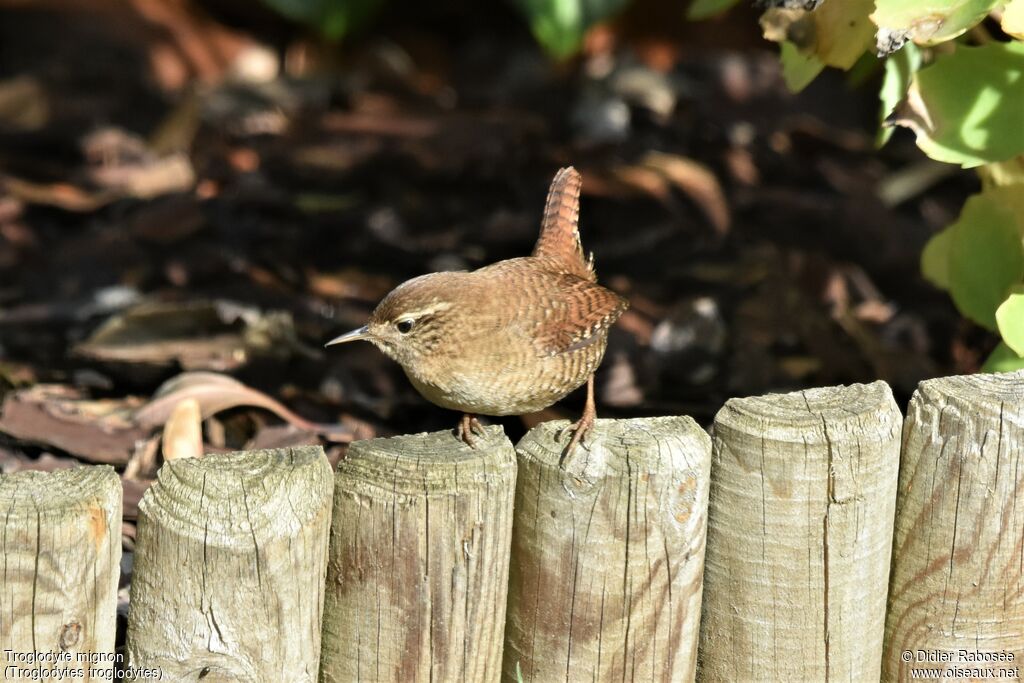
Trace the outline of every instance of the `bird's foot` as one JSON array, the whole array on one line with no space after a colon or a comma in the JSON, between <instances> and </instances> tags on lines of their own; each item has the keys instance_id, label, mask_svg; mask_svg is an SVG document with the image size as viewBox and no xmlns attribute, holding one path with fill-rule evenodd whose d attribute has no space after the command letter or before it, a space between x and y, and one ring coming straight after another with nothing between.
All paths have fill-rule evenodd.
<instances>
[{"instance_id":1,"label":"bird's foot","mask_svg":"<svg viewBox=\"0 0 1024 683\"><path fill-rule=\"evenodd\" d=\"M579 420L560 431L558 435L559 439L563 436L566 431L572 431L572 437L562 454L561 462L564 466L566 462L570 459L577 445L581 444L585 446L584 439L593 429L596 419L596 411L588 404Z\"/></svg>"},{"instance_id":2,"label":"bird's foot","mask_svg":"<svg viewBox=\"0 0 1024 683\"><path fill-rule=\"evenodd\" d=\"M472 448L475 444L474 434L483 437L486 433L483 426L473 414L464 413L461 418L455 429L455 436Z\"/></svg>"}]
</instances>

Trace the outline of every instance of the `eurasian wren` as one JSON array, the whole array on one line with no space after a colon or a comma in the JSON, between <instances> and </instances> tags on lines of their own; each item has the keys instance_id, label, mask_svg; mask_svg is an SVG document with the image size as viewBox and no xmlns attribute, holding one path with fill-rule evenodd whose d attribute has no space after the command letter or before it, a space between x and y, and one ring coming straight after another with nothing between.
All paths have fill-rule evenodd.
<instances>
[{"instance_id":1,"label":"eurasian wren","mask_svg":"<svg viewBox=\"0 0 1024 683\"><path fill-rule=\"evenodd\" d=\"M578 230L580 174L570 166L559 171L550 186L538 240L531 256L504 260L472 272L440 272L413 278L390 292L374 310L367 325L329 341L328 345L366 339L400 364L415 388L432 403L464 413L456 432L468 445L474 443L470 432L479 428L475 414L495 416L522 414L546 408L587 381L587 401L582 417L570 427L574 434L565 452L569 454L596 420L593 390L593 374L605 352L609 328L629 305L625 299L597 284L592 257L584 257Z\"/></svg>"}]
</instances>

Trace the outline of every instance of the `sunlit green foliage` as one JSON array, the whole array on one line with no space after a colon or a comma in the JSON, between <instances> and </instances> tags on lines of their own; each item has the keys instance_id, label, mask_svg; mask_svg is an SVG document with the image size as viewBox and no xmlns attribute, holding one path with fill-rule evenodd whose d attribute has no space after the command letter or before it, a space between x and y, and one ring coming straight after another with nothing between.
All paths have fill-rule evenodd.
<instances>
[{"instance_id":1,"label":"sunlit green foliage","mask_svg":"<svg viewBox=\"0 0 1024 683\"><path fill-rule=\"evenodd\" d=\"M781 42L780 54L782 65L782 75L787 86L791 91L798 92L802 90L814 80L826 66L812 54L805 54L793 43L789 41Z\"/></svg>"},{"instance_id":2,"label":"sunlit green foliage","mask_svg":"<svg viewBox=\"0 0 1024 683\"><path fill-rule=\"evenodd\" d=\"M875 28L868 17L874 5L873 0L843 0L839 2L828 1L821 3L814 11L776 8L766 10L762 16L761 23L766 38L773 41L793 44L803 56L812 58L827 66L848 69L874 44Z\"/></svg>"},{"instance_id":3,"label":"sunlit green foliage","mask_svg":"<svg viewBox=\"0 0 1024 683\"><path fill-rule=\"evenodd\" d=\"M536 38L549 54L559 59L569 56L578 50L582 43L586 30L595 24L613 16L626 7L629 0L513 0L525 15Z\"/></svg>"},{"instance_id":4,"label":"sunlit green foliage","mask_svg":"<svg viewBox=\"0 0 1024 683\"><path fill-rule=\"evenodd\" d=\"M960 46L951 54L938 56L933 63L916 73L904 99L897 107L892 118L893 123L911 128L915 132L918 144L927 155L940 161L974 167L987 163L1006 161L1024 152L1024 42L992 43L977 47Z\"/></svg>"},{"instance_id":5,"label":"sunlit green foliage","mask_svg":"<svg viewBox=\"0 0 1024 683\"><path fill-rule=\"evenodd\" d=\"M997 329L995 311L1024 276L1024 251L1021 240L1021 228L1013 210L1000 200L998 192L986 192L969 198L957 222L946 229L950 234L948 245L948 261L949 290L959 310L966 316L992 330Z\"/></svg>"},{"instance_id":6,"label":"sunlit green foliage","mask_svg":"<svg viewBox=\"0 0 1024 683\"><path fill-rule=\"evenodd\" d=\"M896 53L891 55L885 60L884 71L884 78L880 92L881 108L881 121L885 122L894 111L899 103L905 98L914 74L920 67L922 59L920 50L914 44L908 44ZM879 144L884 145L891 136L893 130L892 126L883 125L879 134Z\"/></svg>"},{"instance_id":7,"label":"sunlit green foliage","mask_svg":"<svg viewBox=\"0 0 1024 683\"><path fill-rule=\"evenodd\" d=\"M996 312L996 318L1000 333L1007 346L1020 356L1024 356L1024 294L1018 291L1011 294L999 307Z\"/></svg>"},{"instance_id":8,"label":"sunlit green foliage","mask_svg":"<svg viewBox=\"0 0 1024 683\"><path fill-rule=\"evenodd\" d=\"M885 144L894 126L910 128L923 152L933 159L978 169L985 190L967 201L957 221L929 241L921 257L922 273L929 281L948 292L963 315L1002 335L1003 341L983 367L988 371L1024 368L1024 42L992 39L986 30L970 33L993 9L1001 8L1000 25L1009 36L1024 37L1024 0L877 0L873 2L826 0L814 10L767 10L761 19L766 38L781 43L780 55L786 84L795 91L806 87L826 65L847 69L866 51L877 50L885 60L885 74L880 94L881 129L878 143ZM870 19L870 41L860 20Z\"/></svg>"},{"instance_id":9,"label":"sunlit green foliage","mask_svg":"<svg viewBox=\"0 0 1024 683\"><path fill-rule=\"evenodd\" d=\"M870 17L879 29L904 37L920 45L933 45L959 36L980 22L1001 0L876 0L876 8Z\"/></svg>"},{"instance_id":10,"label":"sunlit green foliage","mask_svg":"<svg viewBox=\"0 0 1024 683\"><path fill-rule=\"evenodd\" d=\"M1001 342L993 351L984 364L981 369L984 372L1009 372L1024 369L1024 357L1020 356L1005 344Z\"/></svg>"}]
</instances>

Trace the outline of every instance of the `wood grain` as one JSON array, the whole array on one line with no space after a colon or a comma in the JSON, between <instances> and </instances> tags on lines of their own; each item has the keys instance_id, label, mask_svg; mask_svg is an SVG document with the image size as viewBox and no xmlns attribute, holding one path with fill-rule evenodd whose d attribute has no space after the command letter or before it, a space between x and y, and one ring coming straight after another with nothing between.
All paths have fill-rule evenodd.
<instances>
[{"instance_id":1,"label":"wood grain","mask_svg":"<svg viewBox=\"0 0 1024 683\"><path fill-rule=\"evenodd\" d=\"M698 679L704 681L878 681L882 645L902 417L885 382L819 389L795 393L729 400L716 416L713 429L714 452Z\"/></svg>"},{"instance_id":2,"label":"wood grain","mask_svg":"<svg viewBox=\"0 0 1024 683\"><path fill-rule=\"evenodd\" d=\"M321 681L335 683L382 681L460 681L482 683L499 680L516 469L513 447L499 427L489 427L472 449L447 432L354 442L337 469L325 613Z\"/></svg>"},{"instance_id":3,"label":"wood grain","mask_svg":"<svg viewBox=\"0 0 1024 683\"><path fill-rule=\"evenodd\" d=\"M544 683L559 681L681 681L693 680L698 632L710 462L710 437L688 416L623 420L599 420L587 439L588 447L578 447L567 472L559 463L567 438L558 438L565 423L544 423L529 432L517 447L519 463L504 662L505 680Z\"/></svg>"},{"instance_id":4,"label":"wood grain","mask_svg":"<svg viewBox=\"0 0 1024 683\"><path fill-rule=\"evenodd\" d=\"M1024 373L939 378L922 382L910 402L904 436L894 539L893 562L883 668L885 681L910 680L911 669L1020 668L1024 659ZM983 653L1010 653L1015 662L963 662L959 650ZM951 662L920 662L918 652L950 654ZM911 651L913 664L903 663L902 652Z\"/></svg>"},{"instance_id":5,"label":"wood grain","mask_svg":"<svg viewBox=\"0 0 1024 683\"><path fill-rule=\"evenodd\" d=\"M168 461L160 469L157 482L146 492L140 504L136 557L130 601L127 650L132 666L159 667L165 680L214 682L229 681L316 681L320 647L322 606L331 508L332 472L320 446L234 453Z\"/></svg>"},{"instance_id":6,"label":"wood grain","mask_svg":"<svg viewBox=\"0 0 1024 683\"><path fill-rule=\"evenodd\" d=\"M105 680L89 674L89 658L80 663L78 657L93 654L109 657L115 649L117 588L121 553L121 488L118 476L110 466L87 466L50 472L23 472L0 476L0 512L3 516L0 544L2 548L0 579L0 650L11 650L15 653L59 653L71 656L71 663L50 661L35 664L8 660L8 655L0 653L5 680L19 680L19 675L5 667L12 666L22 669L23 675L71 667L83 669L83 675L73 678L78 681Z\"/></svg>"}]
</instances>

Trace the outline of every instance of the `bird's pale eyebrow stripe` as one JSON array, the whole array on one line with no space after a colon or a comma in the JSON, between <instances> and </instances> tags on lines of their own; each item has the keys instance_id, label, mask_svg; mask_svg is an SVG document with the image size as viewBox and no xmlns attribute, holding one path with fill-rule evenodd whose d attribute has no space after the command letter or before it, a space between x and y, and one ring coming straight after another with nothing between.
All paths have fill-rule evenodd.
<instances>
[{"instance_id":1,"label":"bird's pale eyebrow stripe","mask_svg":"<svg viewBox=\"0 0 1024 683\"><path fill-rule=\"evenodd\" d=\"M416 319L450 309L454 305L450 302L444 301L438 301L424 308L404 313L401 317L403 319Z\"/></svg>"}]
</instances>

